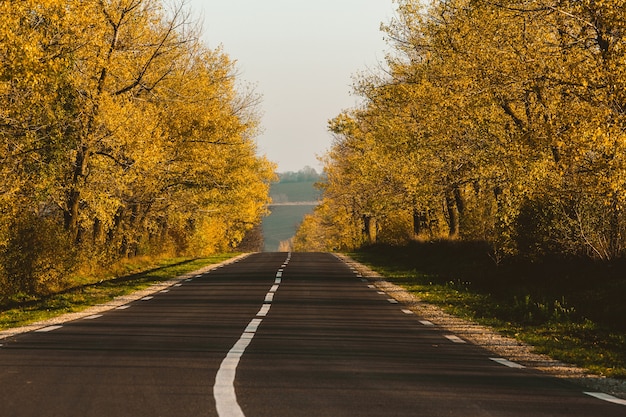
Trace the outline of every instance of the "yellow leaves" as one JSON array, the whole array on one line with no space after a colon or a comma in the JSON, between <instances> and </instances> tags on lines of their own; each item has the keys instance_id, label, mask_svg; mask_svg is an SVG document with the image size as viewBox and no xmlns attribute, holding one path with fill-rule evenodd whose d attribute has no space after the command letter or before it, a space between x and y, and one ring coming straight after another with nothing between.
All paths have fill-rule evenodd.
<instances>
[{"instance_id":1,"label":"yellow leaves","mask_svg":"<svg viewBox=\"0 0 626 417\"><path fill-rule=\"evenodd\" d=\"M19 184L23 199L0 200L2 204L26 204L64 224L71 239L93 250L123 255L135 253L140 248L161 248L171 244L179 250L201 247L225 248L241 239L246 230L259 221L268 200L268 186L276 166L257 156L253 138L258 124L255 94L237 91L232 61L220 50L210 50L198 42L198 35L187 31L189 16L181 6L166 11L158 0L106 1L0 1L0 58L4 62L0 70L0 156L14 163L0 165L0 173L13 184ZM203 244L186 245L185 240L199 242ZM37 195L27 195L33 189Z\"/></svg>"},{"instance_id":2,"label":"yellow leaves","mask_svg":"<svg viewBox=\"0 0 626 417\"><path fill-rule=\"evenodd\" d=\"M398 17L382 28L391 35L396 54L388 58L388 76L361 77L355 91L366 99L362 108L342 113L328 125L337 138L326 159L326 223L339 227L362 228L359 217L373 213L382 218L396 217L398 207L420 206L437 211L446 222L452 216L444 211L443 197L452 189L461 190L455 201L467 237L479 230L481 236L496 236L494 243L514 247L516 220L525 201L534 199L561 213L595 213L591 223L607 241L618 238L626 223L617 195L626 195L626 149L623 128L626 124L624 84L626 55L626 9L614 6L624 1L549 3L538 0L531 5L521 0L506 1L506 5L483 1L456 0L432 3L426 18L416 1L398 0ZM559 242L568 250L585 251L584 230L573 230L567 219L553 218L545 228L572 240ZM626 248L626 242L611 242L613 249ZM324 227L320 219L308 223ZM610 205L602 203L609 196Z\"/></svg>"}]
</instances>

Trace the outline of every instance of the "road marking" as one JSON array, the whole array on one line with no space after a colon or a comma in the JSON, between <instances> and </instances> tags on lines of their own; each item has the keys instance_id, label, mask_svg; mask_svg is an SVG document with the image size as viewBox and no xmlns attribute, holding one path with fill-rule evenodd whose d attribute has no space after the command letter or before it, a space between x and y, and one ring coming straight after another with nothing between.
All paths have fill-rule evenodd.
<instances>
[{"instance_id":1,"label":"road marking","mask_svg":"<svg viewBox=\"0 0 626 417\"><path fill-rule=\"evenodd\" d=\"M406 314L414 314L414 312L410 310L406 309L403 309L402 312Z\"/></svg>"},{"instance_id":2,"label":"road marking","mask_svg":"<svg viewBox=\"0 0 626 417\"><path fill-rule=\"evenodd\" d=\"M387 299L388 302L394 304L398 304L398 301L394 299Z\"/></svg>"},{"instance_id":3,"label":"road marking","mask_svg":"<svg viewBox=\"0 0 626 417\"><path fill-rule=\"evenodd\" d=\"M377 291L377 294L381 295L385 295L386 293L382 291Z\"/></svg>"},{"instance_id":4,"label":"road marking","mask_svg":"<svg viewBox=\"0 0 626 417\"><path fill-rule=\"evenodd\" d=\"M85 320L91 320L99 318L103 316L104 315L98 314L94 314L96 315L92 315L84 317Z\"/></svg>"},{"instance_id":5,"label":"road marking","mask_svg":"<svg viewBox=\"0 0 626 417\"><path fill-rule=\"evenodd\" d=\"M279 271L276 273L276 277L282 277L282 273L283 272Z\"/></svg>"},{"instance_id":6,"label":"road marking","mask_svg":"<svg viewBox=\"0 0 626 417\"><path fill-rule=\"evenodd\" d=\"M189 282L193 281L193 279L191 278L189 278L184 281Z\"/></svg>"},{"instance_id":7,"label":"road marking","mask_svg":"<svg viewBox=\"0 0 626 417\"><path fill-rule=\"evenodd\" d=\"M240 338L230 350L221 364L216 375L213 391L217 413L219 417L245 417L237 401L234 384L236 369L243 354L254 336L254 333L246 333L244 332Z\"/></svg>"},{"instance_id":8,"label":"road marking","mask_svg":"<svg viewBox=\"0 0 626 417\"><path fill-rule=\"evenodd\" d=\"M358 274L357 272L356 277L361 278L362 276L359 272Z\"/></svg>"},{"instance_id":9,"label":"road marking","mask_svg":"<svg viewBox=\"0 0 626 417\"><path fill-rule=\"evenodd\" d=\"M141 299L141 300L146 301L150 300L154 298L153 296L147 296L142 298Z\"/></svg>"},{"instance_id":10,"label":"road marking","mask_svg":"<svg viewBox=\"0 0 626 417\"><path fill-rule=\"evenodd\" d=\"M267 293L264 301L266 302L264 303L269 303L273 301L274 295L274 293Z\"/></svg>"},{"instance_id":11,"label":"road marking","mask_svg":"<svg viewBox=\"0 0 626 417\"><path fill-rule=\"evenodd\" d=\"M503 358L488 358L491 360L502 365L512 368L521 369L526 368L523 365L507 360Z\"/></svg>"},{"instance_id":12,"label":"road marking","mask_svg":"<svg viewBox=\"0 0 626 417\"><path fill-rule=\"evenodd\" d=\"M195 275L195 278L200 278L204 276L201 274L197 274L199 275Z\"/></svg>"},{"instance_id":13,"label":"road marking","mask_svg":"<svg viewBox=\"0 0 626 417\"><path fill-rule=\"evenodd\" d=\"M270 292L276 292L278 290L279 286L280 285L275 284L277 285L273 285L269 291Z\"/></svg>"},{"instance_id":14,"label":"road marking","mask_svg":"<svg viewBox=\"0 0 626 417\"><path fill-rule=\"evenodd\" d=\"M123 305L116 308L118 310L124 310L130 308L130 305Z\"/></svg>"},{"instance_id":15,"label":"road marking","mask_svg":"<svg viewBox=\"0 0 626 417\"><path fill-rule=\"evenodd\" d=\"M270 309L271 305L272 304L263 304L263 305L259 311L256 316L261 317L265 317L268 313Z\"/></svg>"},{"instance_id":16,"label":"road marking","mask_svg":"<svg viewBox=\"0 0 626 417\"><path fill-rule=\"evenodd\" d=\"M177 284L175 284L174 287L180 287L183 285L179 283Z\"/></svg>"},{"instance_id":17,"label":"road marking","mask_svg":"<svg viewBox=\"0 0 626 417\"><path fill-rule=\"evenodd\" d=\"M36 330L34 331L36 332L48 332L56 330L63 327L64 326L58 325L51 325L53 326L49 326Z\"/></svg>"},{"instance_id":18,"label":"road marking","mask_svg":"<svg viewBox=\"0 0 626 417\"><path fill-rule=\"evenodd\" d=\"M615 397L604 393L594 392L584 392L584 394L594 397L598 399L602 400L621 405L626 405L626 400Z\"/></svg>"},{"instance_id":19,"label":"road marking","mask_svg":"<svg viewBox=\"0 0 626 417\"><path fill-rule=\"evenodd\" d=\"M366 279L360 279L361 282L368 282L368 280Z\"/></svg>"},{"instance_id":20,"label":"road marking","mask_svg":"<svg viewBox=\"0 0 626 417\"><path fill-rule=\"evenodd\" d=\"M420 320L420 323L424 325L425 326L435 326L434 323L431 322L427 320Z\"/></svg>"},{"instance_id":21,"label":"road marking","mask_svg":"<svg viewBox=\"0 0 626 417\"><path fill-rule=\"evenodd\" d=\"M366 286L371 289L375 289L376 287L374 285L370 284Z\"/></svg>"},{"instance_id":22,"label":"road marking","mask_svg":"<svg viewBox=\"0 0 626 417\"><path fill-rule=\"evenodd\" d=\"M276 278L275 280L275 284L280 284L282 281L282 279L280 278Z\"/></svg>"},{"instance_id":23,"label":"road marking","mask_svg":"<svg viewBox=\"0 0 626 417\"><path fill-rule=\"evenodd\" d=\"M446 338L451 341L455 343L467 343L466 341L454 335L445 335L445 339Z\"/></svg>"},{"instance_id":24,"label":"road marking","mask_svg":"<svg viewBox=\"0 0 626 417\"><path fill-rule=\"evenodd\" d=\"M160 293L168 293L170 290L167 289L165 290L160 291Z\"/></svg>"},{"instance_id":25,"label":"road marking","mask_svg":"<svg viewBox=\"0 0 626 417\"><path fill-rule=\"evenodd\" d=\"M254 320L253 318L244 331L244 333L255 333L258 329L258 328L262 321L262 319L259 319L255 318Z\"/></svg>"}]
</instances>

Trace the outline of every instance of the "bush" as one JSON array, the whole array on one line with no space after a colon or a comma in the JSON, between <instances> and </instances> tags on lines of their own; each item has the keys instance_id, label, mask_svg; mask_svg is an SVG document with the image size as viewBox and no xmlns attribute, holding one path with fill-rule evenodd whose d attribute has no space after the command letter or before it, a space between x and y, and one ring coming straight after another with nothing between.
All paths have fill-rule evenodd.
<instances>
[{"instance_id":1,"label":"bush","mask_svg":"<svg viewBox=\"0 0 626 417\"><path fill-rule=\"evenodd\" d=\"M61 225L57 224L54 220L32 214L25 214L15 219L12 223L6 245L1 255L3 267L1 272L3 284L2 288L5 296L20 293L31 295L44 295L64 287L70 275L79 264L79 256L70 238Z\"/></svg>"}]
</instances>

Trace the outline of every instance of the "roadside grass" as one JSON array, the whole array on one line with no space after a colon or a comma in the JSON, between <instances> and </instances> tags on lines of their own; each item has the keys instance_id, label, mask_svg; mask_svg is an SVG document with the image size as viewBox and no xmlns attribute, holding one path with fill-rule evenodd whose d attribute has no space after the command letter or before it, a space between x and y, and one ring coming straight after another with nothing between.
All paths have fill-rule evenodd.
<instances>
[{"instance_id":1,"label":"roadside grass","mask_svg":"<svg viewBox=\"0 0 626 417\"><path fill-rule=\"evenodd\" d=\"M144 289L156 283L174 278L183 274L197 270L207 265L218 263L236 256L238 254L219 254L200 259L178 258L160 259L140 258L118 264L110 269L88 274L81 274L73 277L69 287L56 293L40 297L25 296L19 294L0 302L0 330L15 327L23 326L35 322L52 318L67 313L81 311L91 306L107 302L117 297Z\"/></svg>"},{"instance_id":2,"label":"roadside grass","mask_svg":"<svg viewBox=\"0 0 626 417\"><path fill-rule=\"evenodd\" d=\"M488 248L480 242L415 242L403 247L395 247L376 245L348 255L373 269L390 281L405 288L424 301L437 305L447 312L491 327L505 335L514 337L535 347L537 352L587 369L595 374L622 379L626 378L626 266L620 263L607 264L573 259L548 259L532 262L516 259L497 266L488 256Z\"/></svg>"}]
</instances>

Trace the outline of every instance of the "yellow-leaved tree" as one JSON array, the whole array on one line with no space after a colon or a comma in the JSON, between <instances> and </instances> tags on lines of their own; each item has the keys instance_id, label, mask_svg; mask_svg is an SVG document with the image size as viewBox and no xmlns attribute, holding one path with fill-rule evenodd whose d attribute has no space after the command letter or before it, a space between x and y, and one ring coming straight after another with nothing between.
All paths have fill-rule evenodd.
<instances>
[{"instance_id":1,"label":"yellow-leaved tree","mask_svg":"<svg viewBox=\"0 0 626 417\"><path fill-rule=\"evenodd\" d=\"M0 172L4 178L0 191L0 279L4 293L19 291L42 293L58 287L74 266L90 262L107 263L128 255L164 253L198 255L234 248L264 215L274 165L257 154L254 140L259 120L256 112L258 96L237 86L234 64L222 50L210 50L199 41L199 32L183 3L171 6L159 0L89 0L78 2L26 0L0 2L0 60Z\"/></svg>"},{"instance_id":2,"label":"yellow-leaved tree","mask_svg":"<svg viewBox=\"0 0 626 417\"><path fill-rule=\"evenodd\" d=\"M484 0L436 0L425 6L417 0L397 0L398 14L384 29L395 51L387 57L387 71L382 75L359 78L355 92L365 99L362 106L337 117L330 126L337 139L326 159L328 182L323 204L327 207L345 207L344 199L354 192L362 201L352 205L351 223L376 209L378 239L390 242L411 232L424 237L443 237L486 240L491 243L495 256L518 253L527 256L540 256L547 253L564 253L608 259L623 256L626 243L626 218L624 214L625 101L626 13L623 1L511 0L495 3ZM327 221L316 224L349 227L342 211L325 212ZM406 217L411 212L414 227L385 224L384 219ZM350 129L341 121L350 116Z\"/></svg>"}]
</instances>

